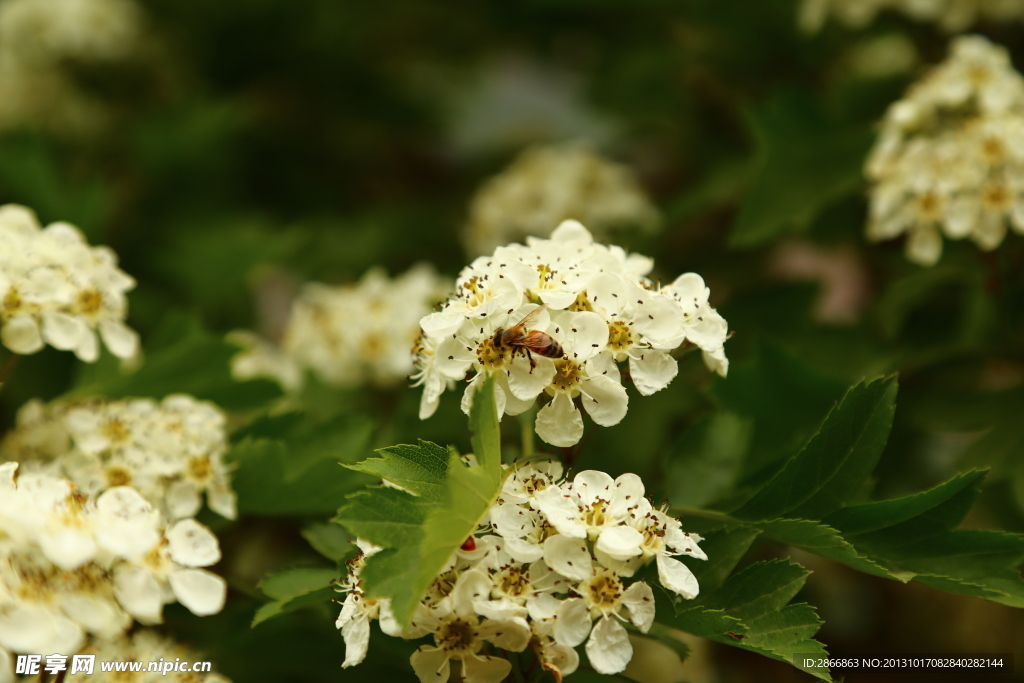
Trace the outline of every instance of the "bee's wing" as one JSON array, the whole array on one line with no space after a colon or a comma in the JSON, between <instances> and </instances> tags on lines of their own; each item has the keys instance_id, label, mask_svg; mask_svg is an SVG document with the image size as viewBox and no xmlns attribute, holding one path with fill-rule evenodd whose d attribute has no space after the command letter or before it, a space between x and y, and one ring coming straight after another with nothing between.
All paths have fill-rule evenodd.
<instances>
[{"instance_id":1,"label":"bee's wing","mask_svg":"<svg viewBox=\"0 0 1024 683\"><path fill-rule=\"evenodd\" d=\"M540 313L547 308L547 304L542 304L522 318L514 327L521 327L528 328L535 322Z\"/></svg>"},{"instance_id":2,"label":"bee's wing","mask_svg":"<svg viewBox=\"0 0 1024 683\"><path fill-rule=\"evenodd\" d=\"M519 341L519 345L536 351L541 351L547 349L556 343L550 336L543 332L535 330L530 332Z\"/></svg>"}]
</instances>

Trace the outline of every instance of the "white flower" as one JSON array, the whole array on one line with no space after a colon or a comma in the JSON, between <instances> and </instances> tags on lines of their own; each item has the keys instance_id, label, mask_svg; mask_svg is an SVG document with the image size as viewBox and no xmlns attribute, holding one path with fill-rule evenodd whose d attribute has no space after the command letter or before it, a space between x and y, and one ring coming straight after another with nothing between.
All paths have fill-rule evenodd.
<instances>
[{"instance_id":1,"label":"white flower","mask_svg":"<svg viewBox=\"0 0 1024 683\"><path fill-rule=\"evenodd\" d=\"M969 238L985 251L996 248L1004 239L1009 227L1024 235L1024 79L1014 70L1004 49L977 35L954 39L947 60L933 69L887 112L878 142L866 162L865 173L873 184L867 233L871 240L885 240L906 234L906 258L925 267L935 264L941 257L944 237L953 240Z\"/></svg>"},{"instance_id":2,"label":"white flower","mask_svg":"<svg viewBox=\"0 0 1024 683\"><path fill-rule=\"evenodd\" d=\"M549 487L536 494L535 503L559 533L570 538L595 540L601 548L601 538L606 531L617 529L628 516L631 508L640 504L644 495L644 485L636 474L627 473L614 480L607 473L591 470L579 472L570 484Z\"/></svg>"},{"instance_id":3,"label":"white flower","mask_svg":"<svg viewBox=\"0 0 1024 683\"><path fill-rule=\"evenodd\" d=\"M584 421L576 400L599 426L618 425L628 410L628 401L617 363L628 362L632 380L643 396L664 388L677 374L677 360L669 353L687 342L702 348L707 365L724 376L728 366L723 346L728 334L727 324L708 303L709 291L697 274L688 274L661 291L646 277L654 265L650 258L596 242L588 230L576 220L565 220L545 239L530 237L523 243L497 247L492 255L478 258L459 276L456 293L441 308L420 320L422 333L414 347L417 368L416 385L424 387L420 417L432 415L443 391L457 381L469 379L461 405L468 413L475 392L486 377L495 377L495 398L500 415L519 415L533 406L539 397L550 396L536 416L536 433L553 446L568 447L580 441Z\"/></svg>"},{"instance_id":4,"label":"white flower","mask_svg":"<svg viewBox=\"0 0 1024 683\"><path fill-rule=\"evenodd\" d=\"M19 413L17 427L0 442L0 458L23 459L33 468L47 467L70 478L81 491L94 495L115 486L130 485L171 518L183 518L195 515L201 507L203 492L211 509L228 518L236 516L235 494L231 488L229 471L222 458L227 449L226 416L217 406L183 395L171 395L159 403L150 399L110 401L90 400L67 404L27 404Z\"/></svg>"},{"instance_id":5,"label":"white flower","mask_svg":"<svg viewBox=\"0 0 1024 683\"><path fill-rule=\"evenodd\" d=\"M612 570L595 568L589 577L581 581L575 590L580 594L581 598L570 598L564 601L558 611L554 629L555 639L563 645L574 647L586 641L586 651L591 664L598 673L611 674L623 671L632 657L632 649L627 632L619 621L629 621L645 634L653 623L655 611L652 589L644 582L635 582L626 589L617 575ZM592 626L595 618L598 624Z\"/></svg>"},{"instance_id":6,"label":"white flower","mask_svg":"<svg viewBox=\"0 0 1024 683\"><path fill-rule=\"evenodd\" d=\"M469 683L497 683L507 676L512 667L507 659L479 653L486 641L503 649L514 652L523 651L529 642L531 632L525 619L518 617L481 620L473 604L490 593L491 581L485 574L472 570L464 573L459 577L449 597L434 608L417 615L416 626L419 632L433 634L435 646L420 646L410 659L413 669L422 683L448 680L451 659L461 659L463 678Z\"/></svg>"},{"instance_id":7,"label":"white flower","mask_svg":"<svg viewBox=\"0 0 1024 683\"><path fill-rule=\"evenodd\" d=\"M576 219L592 227L599 235L606 236L615 229L630 227L649 231L657 226L659 218L656 210L644 193L630 170L603 157L584 143L564 143L555 145L531 147L522 152L505 171L491 179L480 189L472 201L466 236L467 250L473 254L491 253L495 248L531 236L548 236L554 227L566 219Z\"/></svg>"},{"instance_id":8,"label":"white flower","mask_svg":"<svg viewBox=\"0 0 1024 683\"><path fill-rule=\"evenodd\" d=\"M558 462L539 460L520 464L506 477L501 494L474 534L457 550L416 607L407 628L398 627L387 600L366 599L360 575L366 556L380 550L356 539L363 553L349 563L349 574L338 590L348 593L337 622L346 644L345 667L359 663L365 658L371 622L378 618L385 633L409 639L433 634L434 646L421 646L411 659L420 681L447 680L453 659L460 659L465 678L475 682L501 681L511 672L507 659L482 654L486 641L501 649L518 652L530 644L542 665L559 680L577 669L580 658L573 648L585 642L589 660L599 673L617 673L625 668L633 653L623 621L647 633L656 614L651 587L641 581L629 581L641 566L656 561L661 585L686 599L693 599L699 590L695 576L675 555L690 555L706 560L697 535L684 533L678 520L651 508L639 477L628 473L616 479L598 471L582 471L569 483L562 482L562 467Z\"/></svg>"},{"instance_id":9,"label":"white flower","mask_svg":"<svg viewBox=\"0 0 1024 683\"><path fill-rule=\"evenodd\" d=\"M0 464L0 648L25 653L78 651L89 634L108 640L126 632L134 616L158 622L162 605L177 598L196 614L211 614L223 604L225 585L222 579L194 567L207 566L220 560L219 546L213 534L193 520L183 520L166 529L160 513L134 489L124 486L110 488L94 500L76 489L69 480L44 472L24 472L15 478L19 463Z\"/></svg>"},{"instance_id":10,"label":"white flower","mask_svg":"<svg viewBox=\"0 0 1024 683\"><path fill-rule=\"evenodd\" d=\"M165 531L163 541L143 557L131 558L118 564L114 571L114 592L122 606L141 623L152 624L161 622L163 605L176 600L198 616L205 616L219 612L225 603L227 586L223 578L201 568L216 563L221 558L217 538L207 528L190 518L176 523Z\"/></svg>"},{"instance_id":11,"label":"white flower","mask_svg":"<svg viewBox=\"0 0 1024 683\"><path fill-rule=\"evenodd\" d=\"M116 254L104 247L90 247L78 229L66 223L57 223L41 228L34 214L28 209L15 205L0 206L0 341L15 353L30 354L38 351L47 343L58 349L74 351L80 359L89 362L95 361L99 354L97 331L109 350L118 357L131 358L138 350L138 335L123 323L127 313L126 292L135 287L135 281L117 267Z\"/></svg>"}]
</instances>

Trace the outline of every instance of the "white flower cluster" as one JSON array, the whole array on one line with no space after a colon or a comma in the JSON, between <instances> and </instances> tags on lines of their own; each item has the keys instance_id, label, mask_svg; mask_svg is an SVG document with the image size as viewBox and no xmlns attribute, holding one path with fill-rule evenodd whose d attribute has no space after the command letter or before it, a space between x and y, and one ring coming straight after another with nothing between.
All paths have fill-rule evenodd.
<instances>
[{"instance_id":1,"label":"white flower cluster","mask_svg":"<svg viewBox=\"0 0 1024 683\"><path fill-rule=\"evenodd\" d=\"M678 372L677 360L669 353L687 342L702 350L707 365L724 377L728 367L723 345L728 336L727 322L708 304L710 292L699 275L688 272L662 288L645 277L653 267L652 259L594 242L590 233L577 221L564 221L548 239L528 238L526 245L514 244L496 249L493 256L479 257L460 273L456 291L440 310L424 317L420 323L423 333L413 350L417 367L415 386L423 385L420 418L432 415L444 390L472 370L475 376L464 391L463 408L467 413L473 392L484 377L494 375L499 414L517 415L529 409L543 392L552 397L538 412L535 431L549 444L565 447L577 443L583 434L583 419L574 401L577 396L597 425L610 426L619 423L627 411L627 396L617 363L628 361L629 376L639 392L647 396L667 386Z\"/></svg>"},{"instance_id":2,"label":"white flower cluster","mask_svg":"<svg viewBox=\"0 0 1024 683\"><path fill-rule=\"evenodd\" d=\"M531 646L541 664L559 679L575 671L580 659L574 648L584 643L590 664L601 674L622 672L633 656L625 622L646 633L654 622L655 606L651 586L633 577L646 563L656 562L660 584L687 600L698 595L698 581L677 555L707 559L697 544L701 537L681 531L679 521L650 506L641 478L629 473L614 479L599 471L580 471L571 482L563 481L560 463L544 461L519 467L507 477L501 495L478 534L469 538L434 582L404 630L395 620L388 601L366 597L359 578L364 556L351 563L348 579L339 589L347 594L337 624L346 642L345 667L361 663L367 651L370 621L378 618L384 633L409 639L432 635L435 644L421 646L412 656L411 665L422 683L448 680L452 659L460 660L466 683L498 683L510 673L510 661L494 654L487 644L514 653ZM359 546L369 555L377 550L362 542Z\"/></svg>"},{"instance_id":3,"label":"white flower cluster","mask_svg":"<svg viewBox=\"0 0 1024 683\"><path fill-rule=\"evenodd\" d=\"M139 8L133 0L0 0L0 113L0 128L9 128L27 124L47 123L60 129L87 129L95 124L100 116L98 107L76 85L62 66L66 60L103 61L123 58L137 42L141 24Z\"/></svg>"},{"instance_id":4,"label":"white flower cluster","mask_svg":"<svg viewBox=\"0 0 1024 683\"><path fill-rule=\"evenodd\" d=\"M201 654L148 628L134 632L129 636L110 641L97 639L75 654L95 656L95 662L142 662L143 671L102 671L100 666L94 663L93 673L70 673L70 664L63 680L72 683L76 681L87 681L91 683L230 683L229 679L216 672L146 671L150 662L184 663L190 666L199 661ZM39 681L39 676L19 677L18 681ZM0 672L0 683L5 680Z\"/></svg>"},{"instance_id":5,"label":"white flower cluster","mask_svg":"<svg viewBox=\"0 0 1024 683\"><path fill-rule=\"evenodd\" d=\"M304 372L310 371L323 383L336 386L355 386L367 384L392 386L406 379L413 369L409 348L417 338L420 320L450 287L450 281L440 277L429 266L419 265L392 279L381 268L368 271L356 285L334 286L317 283L307 283L293 304L280 349L250 333L234 333L229 338L245 348L233 361L233 374L238 380L265 377L277 381L287 390L293 391L301 387Z\"/></svg>"},{"instance_id":6,"label":"white flower cluster","mask_svg":"<svg viewBox=\"0 0 1024 683\"><path fill-rule=\"evenodd\" d=\"M224 413L214 405L185 395L172 395L159 402L149 399L113 400L87 400L70 403L58 402L47 405L31 400L18 412L16 426L0 443L0 460L22 461L24 467L68 477L78 489L93 497L116 486L132 486L163 514L172 519L191 517L199 512L204 492L210 509L232 520L236 515L236 497L231 487L228 469L221 458L228 446Z\"/></svg>"},{"instance_id":7,"label":"white flower cluster","mask_svg":"<svg viewBox=\"0 0 1024 683\"><path fill-rule=\"evenodd\" d=\"M160 623L164 604L177 601L199 616L220 612L226 597L226 581L203 568L220 561L219 542L209 530L191 518L170 523L132 487L115 486L94 499L78 491L69 480L43 473L22 472L16 479L19 463L0 464L0 659L9 659L10 652L30 654L74 653L84 645L88 633L107 640L125 633L134 619L147 624Z\"/></svg>"},{"instance_id":8,"label":"white flower cluster","mask_svg":"<svg viewBox=\"0 0 1024 683\"><path fill-rule=\"evenodd\" d=\"M631 170L602 156L585 143L571 142L553 145L530 147L520 154L507 169L487 182L472 200L466 235L467 250L473 256L492 253L495 248L533 236L545 237L564 220L575 219L589 226L599 237L606 238L613 229L629 227L652 231L659 223L658 212L640 186Z\"/></svg>"},{"instance_id":9,"label":"white flower cluster","mask_svg":"<svg viewBox=\"0 0 1024 683\"><path fill-rule=\"evenodd\" d=\"M980 20L1006 22L1024 18L1024 0L803 0L800 10L799 22L804 31L813 32L819 31L830 15L850 28L862 28L871 23L881 11L897 11L919 22L934 23L950 33L961 32Z\"/></svg>"},{"instance_id":10,"label":"white flower cluster","mask_svg":"<svg viewBox=\"0 0 1024 683\"><path fill-rule=\"evenodd\" d=\"M78 229L68 223L54 223L42 229L33 211L17 205L0 206L0 340L11 351L21 354L34 354L47 343L60 350L72 350L82 361L93 362L99 357L98 331L108 349L119 358L134 357L138 348L138 335L123 323L127 313L126 292L135 287L135 281L117 267L117 255L107 247L90 247Z\"/></svg>"},{"instance_id":11,"label":"white flower cluster","mask_svg":"<svg viewBox=\"0 0 1024 683\"><path fill-rule=\"evenodd\" d=\"M1008 224L1024 235L1024 78L1014 70L1005 49L979 36L966 36L953 41L950 56L888 109L879 139L868 160L865 171L872 184L868 237L880 241L907 233L906 252L909 259L922 265L933 265L941 256L944 236L951 239L971 238L983 250L992 250L1004 240Z\"/></svg>"}]
</instances>

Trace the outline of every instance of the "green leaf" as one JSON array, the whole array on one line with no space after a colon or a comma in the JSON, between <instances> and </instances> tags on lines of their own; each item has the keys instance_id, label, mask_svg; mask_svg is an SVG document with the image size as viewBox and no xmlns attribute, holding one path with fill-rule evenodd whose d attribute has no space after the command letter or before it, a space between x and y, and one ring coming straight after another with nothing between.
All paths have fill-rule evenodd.
<instances>
[{"instance_id":1,"label":"green leaf","mask_svg":"<svg viewBox=\"0 0 1024 683\"><path fill-rule=\"evenodd\" d=\"M824 518L825 522L846 534L858 534L878 530L908 520L936 507L968 488L976 488L985 475L985 470L971 470L927 491L898 498L848 506L836 511Z\"/></svg>"},{"instance_id":2,"label":"green leaf","mask_svg":"<svg viewBox=\"0 0 1024 683\"><path fill-rule=\"evenodd\" d=\"M820 426L825 417L849 385L816 369L799 356L777 343L760 341L753 358L730 369L728 381L714 383L713 394L724 409L754 423L744 473L747 478L763 482L765 470L799 450Z\"/></svg>"},{"instance_id":3,"label":"green leaf","mask_svg":"<svg viewBox=\"0 0 1024 683\"><path fill-rule=\"evenodd\" d=\"M796 456L745 504L732 515L742 519L772 519L784 516L801 518L818 519L840 507L864 485L873 470L885 446L893 419L897 386L895 376L859 384L848 391L845 397L829 414L819 431Z\"/></svg>"},{"instance_id":4,"label":"green leaf","mask_svg":"<svg viewBox=\"0 0 1024 683\"><path fill-rule=\"evenodd\" d=\"M759 246L794 230L806 229L821 210L837 200L850 195L862 184L861 167L874 135L866 126L844 126L833 120L812 97L804 93L788 93L751 110L748 116L757 147L759 169L740 207L731 238L731 246L745 248Z\"/></svg>"},{"instance_id":5,"label":"green leaf","mask_svg":"<svg viewBox=\"0 0 1024 683\"><path fill-rule=\"evenodd\" d=\"M748 451L753 422L726 411L720 411L693 424L683 433L669 457L668 476L668 491L674 505L686 507L699 507L715 502L734 490L741 470L743 459Z\"/></svg>"},{"instance_id":6,"label":"green leaf","mask_svg":"<svg viewBox=\"0 0 1024 683\"><path fill-rule=\"evenodd\" d=\"M336 593L330 583L339 577L337 570L317 568L295 568L273 574L265 578L258 586L273 601L260 607L251 623L253 627L272 617L310 605L323 603L332 599Z\"/></svg>"},{"instance_id":7,"label":"green leaf","mask_svg":"<svg viewBox=\"0 0 1024 683\"><path fill-rule=\"evenodd\" d=\"M316 522L307 525L302 529L301 534L317 552L329 559L338 562L351 552L354 547L348 540L348 535L345 530L336 524L328 522Z\"/></svg>"},{"instance_id":8,"label":"green leaf","mask_svg":"<svg viewBox=\"0 0 1024 683\"><path fill-rule=\"evenodd\" d=\"M503 475L493 379L487 379L475 392L469 420L477 466L467 466L457 453L427 442L378 450L380 456L361 463L355 468L404 487L371 487L348 496L334 519L352 533L384 548L368 558L361 574L367 594L374 597L390 597L396 618L403 623L410 619L414 608L457 548L473 533L499 494Z\"/></svg>"},{"instance_id":9,"label":"green leaf","mask_svg":"<svg viewBox=\"0 0 1024 683\"><path fill-rule=\"evenodd\" d=\"M297 417L271 420L264 433L279 433L277 438L245 436L228 451L227 460L236 464L233 485L238 495L239 511L246 514L273 515L325 515L333 512L344 495L367 483L369 478L346 469L340 464L352 463L362 455L368 447L373 427L367 419L359 416L348 416L324 425L311 425ZM250 428L250 433L260 433L260 426Z\"/></svg>"},{"instance_id":10,"label":"green leaf","mask_svg":"<svg viewBox=\"0 0 1024 683\"><path fill-rule=\"evenodd\" d=\"M890 571L876 562L863 555L835 529L817 521L800 519L782 519L760 524L765 534L772 539L842 563L866 573L890 579L909 580L909 578Z\"/></svg>"},{"instance_id":11,"label":"green leaf","mask_svg":"<svg viewBox=\"0 0 1024 683\"><path fill-rule=\"evenodd\" d=\"M417 447L400 445L385 448L378 450L385 456L380 458L371 458L356 464L347 466L351 469L385 479L415 495L430 501L441 500L450 453L445 449L432 443L420 440Z\"/></svg>"},{"instance_id":12,"label":"green leaf","mask_svg":"<svg viewBox=\"0 0 1024 683\"><path fill-rule=\"evenodd\" d=\"M823 680L831 680L829 670L822 668L808 668L793 660L795 654L813 653L818 656L827 656L823 645L812 638L822 623L812 608L806 604L788 604L802 587L809 572L799 565L782 559L753 564L729 578L721 588L701 600L709 608L718 609L742 621L746 629L738 633L742 638L727 634L708 636L713 640L756 652L778 660L790 663Z\"/></svg>"}]
</instances>

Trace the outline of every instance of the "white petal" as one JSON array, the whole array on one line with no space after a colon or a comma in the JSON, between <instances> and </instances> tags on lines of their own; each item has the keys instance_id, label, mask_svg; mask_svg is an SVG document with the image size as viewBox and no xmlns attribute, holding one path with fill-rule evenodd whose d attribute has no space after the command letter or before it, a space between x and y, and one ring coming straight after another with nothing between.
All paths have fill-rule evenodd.
<instances>
[{"instance_id":1,"label":"white petal","mask_svg":"<svg viewBox=\"0 0 1024 683\"><path fill-rule=\"evenodd\" d=\"M476 359L475 351L467 347L467 342L461 338L454 338L450 335L442 339L435 352L435 361L434 366L438 372L448 378L456 380L462 380Z\"/></svg>"},{"instance_id":2,"label":"white petal","mask_svg":"<svg viewBox=\"0 0 1024 683\"><path fill-rule=\"evenodd\" d=\"M611 500L615 481L607 473L596 470L585 470L576 474L572 482L572 489L584 505L589 507L599 499L606 500Z\"/></svg>"},{"instance_id":3,"label":"white petal","mask_svg":"<svg viewBox=\"0 0 1024 683\"><path fill-rule=\"evenodd\" d=\"M447 683L450 675L450 661L447 653L438 648L421 646L410 656L410 663L421 683Z\"/></svg>"},{"instance_id":4,"label":"white petal","mask_svg":"<svg viewBox=\"0 0 1024 683\"><path fill-rule=\"evenodd\" d=\"M568 494L558 486L549 486L535 495L534 504L547 518L560 534L577 538L585 538L587 534L586 526L582 524L578 518L578 511L572 496Z\"/></svg>"},{"instance_id":5,"label":"white petal","mask_svg":"<svg viewBox=\"0 0 1024 683\"><path fill-rule=\"evenodd\" d=\"M65 614L77 623L81 625L89 632L102 638L114 638L125 632L132 623L131 617L114 602L108 598L79 592L62 594L59 599L61 608Z\"/></svg>"},{"instance_id":6,"label":"white petal","mask_svg":"<svg viewBox=\"0 0 1024 683\"><path fill-rule=\"evenodd\" d=\"M61 350L71 350L77 347L88 329L82 319L66 314L52 311L42 314L42 333L45 340L54 347Z\"/></svg>"},{"instance_id":7,"label":"white petal","mask_svg":"<svg viewBox=\"0 0 1024 683\"><path fill-rule=\"evenodd\" d=\"M99 323L100 334L106 347L116 356L123 359L134 357L139 348L139 338L136 332L119 321L105 320Z\"/></svg>"},{"instance_id":8,"label":"white petal","mask_svg":"<svg viewBox=\"0 0 1024 683\"><path fill-rule=\"evenodd\" d=\"M75 569L87 561L93 558L96 552L96 545L91 533L84 529L80 529L64 527L52 533L44 533L39 540L44 555L58 566L67 570Z\"/></svg>"},{"instance_id":9,"label":"white petal","mask_svg":"<svg viewBox=\"0 0 1024 683\"><path fill-rule=\"evenodd\" d=\"M342 629L342 634L345 644L345 659L341 668L346 668L360 664L365 658L368 648L370 632L369 619L364 616L347 622Z\"/></svg>"},{"instance_id":10,"label":"white petal","mask_svg":"<svg viewBox=\"0 0 1024 683\"><path fill-rule=\"evenodd\" d=\"M653 623L655 616L655 605L653 592L649 585L641 580L631 585L623 594L622 601L629 612L631 622L643 633L647 633Z\"/></svg>"},{"instance_id":11,"label":"white petal","mask_svg":"<svg viewBox=\"0 0 1024 683\"><path fill-rule=\"evenodd\" d=\"M696 578L688 567L681 562L664 555L657 555L657 565L659 580L664 587L687 599L694 599L699 593L699 586Z\"/></svg>"},{"instance_id":12,"label":"white petal","mask_svg":"<svg viewBox=\"0 0 1024 683\"><path fill-rule=\"evenodd\" d=\"M562 222L551 234L550 238L552 241L565 243L574 242L589 244L593 244L593 235L578 221L569 219Z\"/></svg>"},{"instance_id":13,"label":"white petal","mask_svg":"<svg viewBox=\"0 0 1024 683\"><path fill-rule=\"evenodd\" d=\"M199 569L182 569L174 572L169 576L169 583L178 601L197 616L205 616L219 612L223 608L226 598L227 585L223 578L205 570Z\"/></svg>"},{"instance_id":14,"label":"white petal","mask_svg":"<svg viewBox=\"0 0 1024 683\"><path fill-rule=\"evenodd\" d=\"M552 643L545 646L543 650L543 667L554 674L557 681L573 673L577 670L579 663L579 656L575 649L556 643Z\"/></svg>"},{"instance_id":15,"label":"white petal","mask_svg":"<svg viewBox=\"0 0 1024 683\"><path fill-rule=\"evenodd\" d=\"M461 311L444 310L431 313L424 317L420 321L420 327L428 336L435 337L450 336L457 331L466 318Z\"/></svg>"},{"instance_id":16,"label":"white petal","mask_svg":"<svg viewBox=\"0 0 1024 683\"><path fill-rule=\"evenodd\" d=\"M178 522L164 533L167 538L172 559L179 564L191 567L204 567L214 564L220 560L221 554L217 538L209 529L192 519L185 519Z\"/></svg>"},{"instance_id":17,"label":"white petal","mask_svg":"<svg viewBox=\"0 0 1024 683\"><path fill-rule=\"evenodd\" d=\"M150 572L141 567L128 564L122 564L115 570L114 583L114 593L119 602L125 610L143 624L155 624L162 622L162 609L163 605L162 592L159 584Z\"/></svg>"},{"instance_id":18,"label":"white petal","mask_svg":"<svg viewBox=\"0 0 1024 683\"><path fill-rule=\"evenodd\" d=\"M600 674L615 674L624 670L632 657L632 647L626 630L615 618L604 617L595 626L586 644L586 652L592 666Z\"/></svg>"},{"instance_id":19,"label":"white petal","mask_svg":"<svg viewBox=\"0 0 1024 683\"><path fill-rule=\"evenodd\" d=\"M622 420L628 410L628 396L624 387L606 376L601 375L587 379L581 386L582 404L594 421L601 426L614 426Z\"/></svg>"},{"instance_id":20,"label":"white petal","mask_svg":"<svg viewBox=\"0 0 1024 683\"><path fill-rule=\"evenodd\" d=\"M630 526L617 526L604 529L601 533L596 544L596 548L614 558L623 560L642 553L641 547L645 538L640 532Z\"/></svg>"},{"instance_id":21,"label":"white petal","mask_svg":"<svg viewBox=\"0 0 1024 683\"><path fill-rule=\"evenodd\" d=\"M590 633L592 623L589 609L584 600L580 598L571 598L563 601L555 620L554 638L560 643L570 647L575 647L584 642Z\"/></svg>"},{"instance_id":22,"label":"white petal","mask_svg":"<svg viewBox=\"0 0 1024 683\"><path fill-rule=\"evenodd\" d=\"M96 361L99 356L99 344L95 332L86 325L77 345L74 349L74 352L79 359L85 362L91 363Z\"/></svg>"},{"instance_id":23,"label":"white petal","mask_svg":"<svg viewBox=\"0 0 1024 683\"><path fill-rule=\"evenodd\" d=\"M656 344L664 344L680 337L683 331L684 323L684 310L676 300L669 296L652 292L641 290L643 304L637 304L634 325L635 332L640 334L646 340ZM685 301L681 304L688 309L689 302Z\"/></svg>"},{"instance_id":24,"label":"white petal","mask_svg":"<svg viewBox=\"0 0 1024 683\"><path fill-rule=\"evenodd\" d=\"M0 614L0 646L18 652L44 654L77 652L84 643L85 635L78 625L66 617L40 606L27 604L16 604Z\"/></svg>"},{"instance_id":25,"label":"white petal","mask_svg":"<svg viewBox=\"0 0 1024 683\"><path fill-rule=\"evenodd\" d=\"M609 510L614 517L624 517L628 515L630 508L634 508L634 514L638 504L649 510L650 504L645 498L645 487L642 479L634 473L626 473L615 479Z\"/></svg>"},{"instance_id":26,"label":"white petal","mask_svg":"<svg viewBox=\"0 0 1024 683\"><path fill-rule=\"evenodd\" d=\"M606 322L598 314L587 311L570 313L559 320L560 331L558 335L563 341L564 350L569 358L581 364L604 349L608 342L609 331Z\"/></svg>"},{"instance_id":27,"label":"white petal","mask_svg":"<svg viewBox=\"0 0 1024 683\"><path fill-rule=\"evenodd\" d=\"M567 447L576 444L583 435L583 421L580 413L571 399L563 393L559 393L548 403L540 409L537 415L535 424L537 433L545 442L558 447Z\"/></svg>"},{"instance_id":28,"label":"white petal","mask_svg":"<svg viewBox=\"0 0 1024 683\"><path fill-rule=\"evenodd\" d=\"M508 660L499 657L480 655L471 655L463 658L463 676L465 683L499 683L507 677L511 670L511 664Z\"/></svg>"},{"instance_id":29,"label":"white petal","mask_svg":"<svg viewBox=\"0 0 1024 683\"><path fill-rule=\"evenodd\" d=\"M525 649L529 642L531 635L529 626L525 619L520 617L502 619L489 619L481 623L478 631L479 637L493 643L502 649L514 652L519 652Z\"/></svg>"},{"instance_id":30,"label":"white petal","mask_svg":"<svg viewBox=\"0 0 1024 683\"><path fill-rule=\"evenodd\" d=\"M533 358L535 366L532 370L528 359L523 356L517 356L507 370L508 385L513 395L520 400L532 402L553 379L555 372L555 365L550 359L534 354Z\"/></svg>"},{"instance_id":31,"label":"white petal","mask_svg":"<svg viewBox=\"0 0 1024 683\"><path fill-rule=\"evenodd\" d=\"M533 598L527 598L526 605L530 618L537 622L547 619L551 619L555 617L563 602L549 593L542 593Z\"/></svg>"},{"instance_id":32,"label":"white petal","mask_svg":"<svg viewBox=\"0 0 1024 683\"><path fill-rule=\"evenodd\" d=\"M631 353L629 358L630 376L638 391L643 395L650 395L666 387L678 373L678 364L675 358L666 352L654 349L638 350Z\"/></svg>"},{"instance_id":33,"label":"white petal","mask_svg":"<svg viewBox=\"0 0 1024 683\"><path fill-rule=\"evenodd\" d=\"M474 610L481 616L485 617L489 620L496 620L498 621L516 618L525 619L529 613L526 607L522 606L517 602L507 598L503 598L499 600L481 600L473 602Z\"/></svg>"},{"instance_id":34,"label":"white petal","mask_svg":"<svg viewBox=\"0 0 1024 683\"><path fill-rule=\"evenodd\" d=\"M507 540L511 538L521 538L534 528L533 519L528 510L516 505L505 503L500 503L492 507L490 511L490 520L496 532Z\"/></svg>"},{"instance_id":35,"label":"white petal","mask_svg":"<svg viewBox=\"0 0 1024 683\"><path fill-rule=\"evenodd\" d=\"M982 250L991 251L1000 245L1004 240L1007 230L1006 222L1001 214L986 212L982 214L982 218L976 226L971 236L975 242Z\"/></svg>"},{"instance_id":36,"label":"white petal","mask_svg":"<svg viewBox=\"0 0 1024 683\"><path fill-rule=\"evenodd\" d=\"M0 331L0 338L5 346L15 353L26 355L38 352L44 345L39 328L34 318L28 315L20 314L11 317Z\"/></svg>"},{"instance_id":37,"label":"white petal","mask_svg":"<svg viewBox=\"0 0 1024 683\"><path fill-rule=\"evenodd\" d=\"M585 540L557 534L545 540L543 553L545 562L550 568L571 579L582 580L589 578L591 574L592 560Z\"/></svg>"},{"instance_id":38,"label":"white petal","mask_svg":"<svg viewBox=\"0 0 1024 683\"><path fill-rule=\"evenodd\" d=\"M512 559L518 562L527 563L535 562L541 558L543 554L543 548L540 544L531 542L520 538L506 538L502 546Z\"/></svg>"},{"instance_id":39,"label":"white petal","mask_svg":"<svg viewBox=\"0 0 1024 683\"><path fill-rule=\"evenodd\" d=\"M192 517L197 513L201 507L202 501L198 490L195 484L187 480L179 480L167 487L164 499L169 516L173 519Z\"/></svg>"},{"instance_id":40,"label":"white petal","mask_svg":"<svg viewBox=\"0 0 1024 683\"><path fill-rule=\"evenodd\" d=\"M937 230L931 227L921 227L911 232L907 239L905 250L908 260L923 266L931 266L938 262L942 252L943 245L941 236Z\"/></svg>"},{"instance_id":41,"label":"white petal","mask_svg":"<svg viewBox=\"0 0 1024 683\"><path fill-rule=\"evenodd\" d=\"M100 546L116 556L124 558L134 558L144 555L160 542L161 538L158 529L160 522L160 513L151 506L135 489L125 486L110 488L97 498L97 518L95 527L96 539Z\"/></svg>"}]
</instances>

